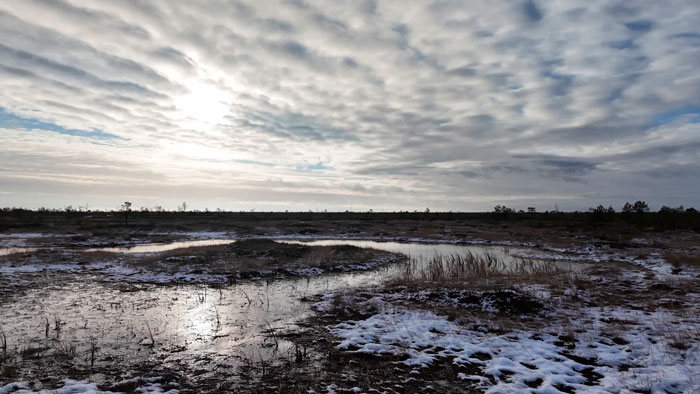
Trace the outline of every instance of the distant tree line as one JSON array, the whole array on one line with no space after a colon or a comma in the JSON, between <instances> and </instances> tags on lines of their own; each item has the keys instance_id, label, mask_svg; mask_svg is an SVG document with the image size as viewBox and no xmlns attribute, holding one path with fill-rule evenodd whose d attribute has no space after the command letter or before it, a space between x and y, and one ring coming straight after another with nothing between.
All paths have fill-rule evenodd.
<instances>
[{"instance_id":1,"label":"distant tree line","mask_svg":"<svg viewBox=\"0 0 700 394\"><path fill-rule=\"evenodd\" d=\"M639 200L633 203L627 202L624 204L621 210L622 213L649 213L650 211L648 204L644 201ZM672 208L664 205L658 211L658 213L677 213L685 213L694 214L699 211L692 207L686 208L682 205L676 208ZM587 210L588 213L601 214L613 214L617 211L611 206L606 207L601 204L596 207L592 207ZM504 205L496 205L493 210L493 213L503 215L517 213L526 213L522 210L517 211ZM534 207L528 207L528 213L536 212L535 211ZM557 213L560 211L556 210L556 211L547 211L544 213Z\"/></svg>"},{"instance_id":2,"label":"distant tree line","mask_svg":"<svg viewBox=\"0 0 700 394\"><path fill-rule=\"evenodd\" d=\"M159 205L148 207L135 208L131 202L127 201L120 205L118 210L111 210L91 209L88 205L75 207L71 205L61 208L51 208L41 207L37 209L33 209L18 207L6 207L0 208L0 213L20 213L24 212L55 213L95 213L122 212L126 222L130 213L252 213L256 213L255 208L247 211L239 210L226 210L219 208L212 210L207 208L203 210L190 208L186 202L179 204L175 210L168 210ZM427 208L423 211L413 210L386 211L382 212L371 209L364 211L352 211L348 210L333 212L327 210L319 211L293 211L285 210L284 212L270 211L266 213L287 214L297 214L301 213L316 214L373 214L377 215L392 214L399 214L414 215L418 214L429 215L472 214L481 214L485 212L444 211L446 212L434 211ZM635 213L650 213L650 209L645 201L640 200L633 203L627 202L623 205L620 212L624 214ZM564 212L558 210L540 212L545 214L570 213L615 214L616 210L611 206L606 207L601 204L595 207L591 207L585 212ZM534 213L538 211L533 207L528 207L527 211L514 209L504 205L496 205L491 212L500 216L513 214ZM669 207L664 205L656 212L660 214L695 214L699 211L692 207L686 208L682 205L677 207ZM266 211L258 211L262 214Z\"/></svg>"},{"instance_id":3,"label":"distant tree line","mask_svg":"<svg viewBox=\"0 0 700 394\"><path fill-rule=\"evenodd\" d=\"M349 221L386 223L390 221L436 221L472 223L484 222L505 225L509 222L518 223L539 228L552 228L564 226L568 228L585 228L598 231L602 234L620 234L625 232L652 229L659 231L682 229L700 232L700 214L693 208L664 206L656 212L650 212L648 205L643 201L625 204L621 211L602 204L585 211L573 212L563 212L558 209L536 213L514 209L501 204L491 212L443 212L425 209L421 210L388 212L352 211L334 212L316 211L278 212L253 210L241 211L226 211L219 209L215 211L186 209L180 203L180 211L149 208L136 209L133 205L122 203L123 207L107 211L79 209L47 209L33 210L21 208L0 208L0 232L16 228L75 226L82 228L118 227L127 226L139 230L152 228L156 226L185 226L191 223L216 226L227 224L247 223L271 220L281 223L328 221Z\"/></svg>"}]
</instances>

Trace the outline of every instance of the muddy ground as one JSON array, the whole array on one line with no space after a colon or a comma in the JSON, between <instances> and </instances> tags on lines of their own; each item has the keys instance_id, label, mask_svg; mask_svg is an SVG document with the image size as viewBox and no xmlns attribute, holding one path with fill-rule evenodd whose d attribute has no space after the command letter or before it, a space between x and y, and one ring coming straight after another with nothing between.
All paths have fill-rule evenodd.
<instances>
[{"instance_id":1,"label":"muddy ground","mask_svg":"<svg viewBox=\"0 0 700 394\"><path fill-rule=\"evenodd\" d=\"M547 277L526 277L477 280L471 283L441 283L388 281L384 286L329 294L315 304L318 314L306 320L306 329L292 334L295 342L312 349L321 358L314 363L297 362L269 371L281 381L267 386L268 391L281 387L288 392L470 393L553 392L576 393L694 393L699 391L700 341L700 272L695 264L676 266L669 271L661 265L642 263L644 257L636 256L633 260L593 264L583 272L558 274ZM409 327L414 320L392 320L407 312L434 314L436 321L454 322L460 331L479 338L482 348L473 349L465 360L462 348L448 349L441 346L442 328ZM509 359L498 352L503 346L519 348L521 359ZM568 382L552 372L548 364L565 364L569 369L560 375L569 377ZM339 338L338 333L359 327L360 337ZM392 315L389 327L375 317ZM482 344L495 339L504 341L490 348ZM614 348L615 357L606 357L607 348ZM428 334L426 343L414 339ZM423 365L419 363L426 357L433 360Z\"/></svg>"},{"instance_id":2,"label":"muddy ground","mask_svg":"<svg viewBox=\"0 0 700 394\"><path fill-rule=\"evenodd\" d=\"M372 239L414 239L528 243L562 247L582 246L594 242L622 247L639 246L637 241L641 238L660 246L682 248L700 245L700 214L686 213L605 214L589 213L546 213L524 214L462 213L332 213L198 212L131 212L126 226L123 212L40 212L39 211L0 211L0 233L38 233L47 237L38 236L29 240L30 244L79 247L120 245L150 242L167 242L204 237L256 238L286 235L317 237Z\"/></svg>"},{"instance_id":3,"label":"muddy ground","mask_svg":"<svg viewBox=\"0 0 700 394\"><path fill-rule=\"evenodd\" d=\"M692 225L675 228L640 227L621 218L602 225L583 216L568 224L565 219L421 216L395 217L340 217L278 216L214 217L131 217L127 228L116 214L67 217L3 221L5 246L66 248L0 256L2 277L0 307L24 305L26 310L15 315L6 311L3 319L28 319L22 326L32 337L20 340L15 332L4 331L6 347L0 338L0 387L26 381L25 389L58 389L66 386L66 378L94 383L97 390L121 392L159 392L410 393L533 392L613 392L616 384L627 392L692 393L700 349L700 278L698 268L700 237ZM390 277L368 288L346 280L342 272L355 269L372 270L395 261L389 253L342 246L320 248L253 239L261 235L276 237L292 234L302 238L347 238L529 245L533 257L545 251L563 261L574 260L589 264L585 270L541 276L498 277L472 281L434 283ZM94 247L194 239L254 238L240 243L130 256L85 250ZM493 341L503 341L543 356L524 362L520 354L501 354ZM45 298L64 294L65 317L47 308ZM157 327L185 314L193 319L174 330ZM288 313L290 308L299 315L293 324L275 324L275 315ZM663 355L668 365L646 365L646 350ZM227 355L215 350L229 345L240 340L242 352ZM102 340L131 320L141 322L108 341ZM322 281L307 283L309 273L337 283L324 292ZM432 344L454 337L462 343L452 348ZM354 327L366 327L367 337L353 338ZM19 271L36 264L53 264L55 268ZM426 327L409 326L418 317L427 319ZM153 310L173 312L149 320ZM602 348L616 357L593 357ZM91 311L89 324L80 322L85 310ZM468 352L474 341L483 349ZM21 233L34 234L18 241ZM421 366L415 360L432 360Z\"/></svg>"},{"instance_id":4,"label":"muddy ground","mask_svg":"<svg viewBox=\"0 0 700 394\"><path fill-rule=\"evenodd\" d=\"M276 242L269 239L245 239L220 245L186 247L155 253L122 253L109 250L89 249L41 248L35 251L14 253L4 256L0 272L27 272L40 271L46 267L50 269L98 274L102 272L114 274L113 281L119 280L175 284L180 283L234 283L238 280L249 279L278 278L319 274L329 272L372 269L399 260L400 256L385 252L346 245L314 246Z\"/></svg>"}]
</instances>

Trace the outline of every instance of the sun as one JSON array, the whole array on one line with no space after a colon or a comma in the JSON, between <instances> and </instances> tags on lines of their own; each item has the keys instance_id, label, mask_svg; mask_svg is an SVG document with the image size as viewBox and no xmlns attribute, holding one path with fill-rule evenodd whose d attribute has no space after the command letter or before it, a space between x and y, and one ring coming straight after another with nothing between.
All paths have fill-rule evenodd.
<instances>
[{"instance_id":1,"label":"sun","mask_svg":"<svg viewBox=\"0 0 700 394\"><path fill-rule=\"evenodd\" d=\"M230 103L230 94L224 90L212 84L199 81L190 81L185 84L188 90L186 94L176 97L174 101L175 105L180 113L192 123L191 125L198 129L210 127L214 126L220 123L229 111Z\"/></svg>"}]
</instances>

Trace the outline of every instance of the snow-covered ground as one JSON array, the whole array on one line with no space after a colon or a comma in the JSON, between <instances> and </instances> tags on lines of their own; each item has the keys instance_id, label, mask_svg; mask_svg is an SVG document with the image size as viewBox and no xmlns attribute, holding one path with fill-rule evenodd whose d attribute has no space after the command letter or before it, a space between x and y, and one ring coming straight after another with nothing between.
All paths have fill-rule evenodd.
<instances>
[{"instance_id":1,"label":"snow-covered ground","mask_svg":"<svg viewBox=\"0 0 700 394\"><path fill-rule=\"evenodd\" d=\"M82 273L100 276L100 281L109 282L152 283L225 283L231 279L231 275L211 272L208 267L196 264L181 264L188 259L186 255L180 260L180 264L169 266L168 261L163 262L154 268L143 267L136 264L127 264L118 259L113 259L85 264L70 260L62 263L49 263L42 261L10 265L0 265L0 276L10 280L25 274L50 273L54 272L73 273ZM338 265L323 268L315 267L305 267L271 270L261 269L252 273L245 273L245 278L253 280L274 277L316 276L331 272L342 272L367 271L397 261L392 257L385 257L357 264L346 264L339 262ZM233 274L233 278L242 279L242 274ZM196 256L192 256L195 261Z\"/></svg>"},{"instance_id":2,"label":"snow-covered ground","mask_svg":"<svg viewBox=\"0 0 700 394\"><path fill-rule=\"evenodd\" d=\"M104 391L99 389L97 384L67 379L63 383L62 387L54 389L37 388L26 382L14 382L0 387L0 394L99 394L110 394L119 393L123 391ZM112 389L126 388L127 387L133 392L147 394L178 394L179 390L173 388L169 389L164 389L160 377L148 378L142 378L138 377L118 382L112 385Z\"/></svg>"},{"instance_id":3,"label":"snow-covered ground","mask_svg":"<svg viewBox=\"0 0 700 394\"><path fill-rule=\"evenodd\" d=\"M535 389L539 392L558 392L560 388L570 388L580 393L626 393L647 391L654 393L697 393L700 388L700 346L695 338L688 338L687 349L678 348L671 334L697 331L700 321L680 321L663 311L648 314L622 309L589 308L579 311L581 319L591 326L585 333L577 334L572 341L561 339L562 335L517 330L500 335L473 330L426 310L385 310L364 320L344 322L330 328L330 332L341 339L338 348L357 353L407 355L402 363L415 368L416 374L437 360L447 358L457 365L479 366L481 371L478 375L461 373L459 377L488 393L530 393ZM604 331L611 325L605 322L625 321L628 327L619 337L610 338ZM544 331L563 332L568 328L553 324Z\"/></svg>"},{"instance_id":4,"label":"snow-covered ground","mask_svg":"<svg viewBox=\"0 0 700 394\"><path fill-rule=\"evenodd\" d=\"M336 347L347 352L380 356L393 355L395 362L411 368L411 377L431 372L426 368L448 362L462 369L458 376L465 388L472 387L487 393L556 393L565 392L588 393L700 393L700 297L695 286L684 285L697 280L698 272L686 268L684 277L671 274L671 267L658 256L623 259L640 267L640 271L621 272L614 278L581 276L581 280L597 280L600 284L591 288L590 292L610 291L616 299L601 304L598 294L586 294L586 290L565 289L554 296L548 284L522 285L519 290L546 305L536 316L537 324L521 322L518 315L504 317L488 296L490 291L476 291L476 305L460 304L460 297L464 298L465 290L416 291L410 288L397 292L378 291L372 296L365 294L361 299L367 309L377 311L365 319L344 321L327 327L337 340ZM632 297L625 303L625 292L644 293L650 286L676 294L655 293L647 304ZM314 306L320 312L330 312L334 306L334 295L328 294ZM435 313L439 304L455 307L462 311L460 318ZM361 302L345 294L335 301L340 305ZM567 302L575 298L597 302ZM435 297L449 292L453 296Z\"/></svg>"},{"instance_id":5,"label":"snow-covered ground","mask_svg":"<svg viewBox=\"0 0 700 394\"><path fill-rule=\"evenodd\" d=\"M47 236L47 235L40 233L0 233L0 239L5 238L38 238Z\"/></svg>"},{"instance_id":6,"label":"snow-covered ground","mask_svg":"<svg viewBox=\"0 0 700 394\"><path fill-rule=\"evenodd\" d=\"M361 302L372 306L372 312L356 320L337 321L326 328L337 340L337 348L345 352L375 355L393 355L392 361L408 369L407 380L429 373L429 368L449 363L460 369L456 384L490 393L550 393L567 392L588 393L700 393L700 296L697 285L684 287L690 281L698 282L698 272L688 267L674 267L664 261L662 251L650 249L638 256L600 247L588 246L583 248L517 252L523 258L596 263L601 267L613 267L618 263L639 267L616 275L576 273L581 281L597 281L592 287L561 289L562 284L523 284L511 291L514 297L524 294L543 305L522 321L519 315L504 317L503 305L514 300L494 297L493 290L471 291L471 301L465 302L465 290L449 296L449 288L438 288L444 295L408 288L402 292L378 292L361 300L345 299L347 303ZM230 275L218 274L188 260L191 256L179 256L173 261L165 259L149 268L127 263L119 258L105 257L102 261L80 262L67 251L58 253L50 259L27 260L16 264L0 264L0 278L18 285L38 276L56 272L86 273L109 282L189 283L222 283L231 279ZM25 382L13 382L0 387L0 393L100 393L119 392L114 385L106 389L89 381L66 380L60 388L51 390ZM248 280L274 276L315 276L331 271L366 271L386 264L387 260L320 268L291 268L280 271L259 271ZM137 393L178 393L177 389L163 385L155 378L138 378ZM322 295L315 307L320 313L332 313L338 301L335 294ZM228 233L181 233L187 238L204 240L231 237ZM656 285L653 302L647 306L636 295L644 293ZM353 386L342 389L335 383L328 386L328 392L364 391ZM607 291L614 302L599 302L594 293ZM450 308L463 311L459 319L443 311ZM15 240L31 238L22 233L22 237L4 237ZM323 238L316 236L297 236L308 240ZM431 242L425 239L410 239L414 242ZM177 269L168 269L171 262Z\"/></svg>"},{"instance_id":7,"label":"snow-covered ground","mask_svg":"<svg viewBox=\"0 0 700 394\"><path fill-rule=\"evenodd\" d=\"M4 249L8 253L13 252L18 248L23 248L27 247L27 240L41 238L46 236L41 233L0 233L0 256L7 253L3 253Z\"/></svg>"}]
</instances>

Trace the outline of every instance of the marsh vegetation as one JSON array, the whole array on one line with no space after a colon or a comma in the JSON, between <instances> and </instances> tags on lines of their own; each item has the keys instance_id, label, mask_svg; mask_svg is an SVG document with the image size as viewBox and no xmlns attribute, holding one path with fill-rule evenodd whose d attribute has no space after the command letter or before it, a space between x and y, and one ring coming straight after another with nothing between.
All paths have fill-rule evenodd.
<instances>
[{"instance_id":1,"label":"marsh vegetation","mask_svg":"<svg viewBox=\"0 0 700 394\"><path fill-rule=\"evenodd\" d=\"M259 222L254 227L268 233L268 238L237 234L240 229L198 226L154 233L139 229L139 212L131 212L128 225L137 232L117 242L108 241L112 230L68 234L7 232L0 237L0 246L24 249L0 257L0 353L0 386L4 391L53 389L134 392L349 392L516 392L526 390L557 390L565 392L612 391L615 386L638 391L694 392L699 348L697 234L691 230L655 231L632 230L622 237L591 236L588 229L548 236L554 230L525 221L465 222L455 219L387 219L339 223L322 220L315 231L313 219L303 223ZM663 363L654 362L653 355L663 355Z\"/></svg>"}]
</instances>

